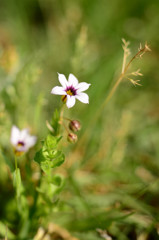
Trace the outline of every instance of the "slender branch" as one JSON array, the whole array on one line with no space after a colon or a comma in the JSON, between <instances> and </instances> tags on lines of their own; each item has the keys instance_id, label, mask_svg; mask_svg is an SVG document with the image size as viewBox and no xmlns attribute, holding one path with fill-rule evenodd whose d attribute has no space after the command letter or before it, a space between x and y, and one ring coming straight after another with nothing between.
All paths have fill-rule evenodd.
<instances>
[{"instance_id":1,"label":"slender branch","mask_svg":"<svg viewBox=\"0 0 159 240\"><path fill-rule=\"evenodd\" d=\"M62 125L63 125L65 129L68 134L70 133L65 123L63 121Z\"/></svg>"}]
</instances>

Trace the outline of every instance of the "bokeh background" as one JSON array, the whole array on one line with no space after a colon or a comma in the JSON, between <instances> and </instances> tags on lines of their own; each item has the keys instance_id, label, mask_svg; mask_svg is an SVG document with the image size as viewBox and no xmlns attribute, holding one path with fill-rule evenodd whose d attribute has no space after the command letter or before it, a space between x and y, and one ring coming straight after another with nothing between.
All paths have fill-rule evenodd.
<instances>
[{"instance_id":1,"label":"bokeh background","mask_svg":"<svg viewBox=\"0 0 159 240\"><path fill-rule=\"evenodd\" d=\"M57 72L67 75L72 72L81 81L91 83L91 87L87 92L90 97L90 104L86 105L78 102L74 108L65 111L65 115L74 119L79 119L82 124L82 129L78 136L80 141L74 146L67 143L65 133L61 144L66 155L66 162L60 171L66 178L65 188L61 195L60 210L53 214L47 222L53 221L62 226L78 238L84 240L89 240L103 239L96 231L97 227L106 231L112 239L135 239L140 240L159 239L159 180L159 135L158 131L159 123L159 35L159 2L155 0L136 0L132 1L120 0L109 1L105 0L17 0L0 0L0 7L0 145L1 150L0 169L0 198L2 209L0 215L0 221L16 222L15 217L10 215L9 207L13 197L13 190L6 163L14 166L12 150L10 143L10 130L13 124L21 128L30 127L32 133L37 135L39 140L37 147L31 150L29 156L32 160L36 151L40 146L40 142L47 134L46 120L50 121L53 113L60 105L60 97L51 95L50 90L58 84ZM129 41L132 55L136 53L140 44L147 41L153 51L145 54L142 59L136 59L130 70L134 71L140 68L144 76L140 78L142 86L134 87L127 79L122 82L93 127L89 127L102 103L120 74L123 60L122 37Z\"/></svg>"}]
</instances>

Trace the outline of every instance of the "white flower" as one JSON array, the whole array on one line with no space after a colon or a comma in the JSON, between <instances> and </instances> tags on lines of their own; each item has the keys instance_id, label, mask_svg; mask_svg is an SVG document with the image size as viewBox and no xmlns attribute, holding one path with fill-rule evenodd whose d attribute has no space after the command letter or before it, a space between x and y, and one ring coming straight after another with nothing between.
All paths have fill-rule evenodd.
<instances>
[{"instance_id":1,"label":"white flower","mask_svg":"<svg viewBox=\"0 0 159 240\"><path fill-rule=\"evenodd\" d=\"M60 84L61 82L62 87L57 86L52 89L51 93L54 94L59 95L63 95L63 96L62 100L67 102L66 103L67 107L70 108L74 106L77 99L82 102L86 104L90 103L89 102L89 98L87 94L82 92L86 90L87 90L91 84L86 83L84 82L78 83L78 79L72 74L69 74L68 82L67 80L65 76L66 75L60 74L58 72L58 77Z\"/></svg>"},{"instance_id":2,"label":"white flower","mask_svg":"<svg viewBox=\"0 0 159 240\"><path fill-rule=\"evenodd\" d=\"M28 151L29 149L30 148L35 145L37 138L35 136L31 136L28 129L24 129L20 131L16 126L13 126L11 130L11 136L10 140L12 145L13 145L15 152L16 155L19 156L23 153Z\"/></svg>"}]
</instances>

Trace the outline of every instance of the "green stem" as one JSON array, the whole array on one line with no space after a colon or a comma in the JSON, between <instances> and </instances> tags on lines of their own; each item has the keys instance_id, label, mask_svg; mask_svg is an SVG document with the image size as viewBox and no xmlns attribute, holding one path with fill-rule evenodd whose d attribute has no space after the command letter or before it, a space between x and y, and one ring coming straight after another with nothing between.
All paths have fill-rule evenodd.
<instances>
[{"instance_id":1,"label":"green stem","mask_svg":"<svg viewBox=\"0 0 159 240\"><path fill-rule=\"evenodd\" d=\"M63 116L65 104L64 103L61 107L60 112L59 125L59 132L61 132L61 127L63 124Z\"/></svg>"},{"instance_id":2,"label":"green stem","mask_svg":"<svg viewBox=\"0 0 159 240\"><path fill-rule=\"evenodd\" d=\"M19 182L18 173L18 169L17 158L15 154L15 164L16 178L16 194L17 208L20 213L21 204L20 201L20 196L18 196Z\"/></svg>"},{"instance_id":3,"label":"green stem","mask_svg":"<svg viewBox=\"0 0 159 240\"><path fill-rule=\"evenodd\" d=\"M15 155L15 164L16 176L17 174L17 168L18 170L17 165L17 157Z\"/></svg>"},{"instance_id":4,"label":"green stem","mask_svg":"<svg viewBox=\"0 0 159 240\"><path fill-rule=\"evenodd\" d=\"M34 202L29 211L29 215L27 220L26 220L22 226L21 230L19 234L20 239L21 238L25 238L27 237L29 232L31 232L32 223L32 219L33 220L35 215L37 212L37 206L39 197L39 193L36 189L35 191L34 198ZM40 188L42 176L42 171L40 171L40 176L37 187Z\"/></svg>"}]
</instances>

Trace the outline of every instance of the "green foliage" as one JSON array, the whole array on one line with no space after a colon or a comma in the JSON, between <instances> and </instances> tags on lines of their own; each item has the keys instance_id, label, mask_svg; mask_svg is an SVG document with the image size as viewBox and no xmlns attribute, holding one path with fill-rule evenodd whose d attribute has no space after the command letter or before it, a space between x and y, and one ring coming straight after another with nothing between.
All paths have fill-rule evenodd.
<instances>
[{"instance_id":1,"label":"green foliage","mask_svg":"<svg viewBox=\"0 0 159 240\"><path fill-rule=\"evenodd\" d=\"M62 190L64 186L64 182L65 182L63 177L59 175L52 175L51 173L51 175L43 177L41 185L37 190L41 195L42 199L47 203L50 210L51 211L53 210L53 206L56 206L58 202L59 198L59 196L58 196ZM46 209L45 210L46 212Z\"/></svg>"},{"instance_id":2,"label":"green foliage","mask_svg":"<svg viewBox=\"0 0 159 240\"><path fill-rule=\"evenodd\" d=\"M18 167L13 173L13 185L15 189L16 193L16 200L18 212L21 217L22 221L23 222L24 222L28 221L29 209L29 208L26 197L24 190L24 187L22 183L20 170Z\"/></svg>"},{"instance_id":3,"label":"green foliage","mask_svg":"<svg viewBox=\"0 0 159 240\"><path fill-rule=\"evenodd\" d=\"M20 198L22 193L23 193L24 189L22 184L20 170L18 167L13 173L13 186L15 187L16 191L16 197L19 198Z\"/></svg>"},{"instance_id":4,"label":"green foliage","mask_svg":"<svg viewBox=\"0 0 159 240\"><path fill-rule=\"evenodd\" d=\"M5 235L5 240L7 240L7 238L11 239L15 239L15 236L14 235L8 228L4 223L0 222L0 235L1 233L4 237Z\"/></svg>"},{"instance_id":5,"label":"green foliage","mask_svg":"<svg viewBox=\"0 0 159 240\"><path fill-rule=\"evenodd\" d=\"M45 174L46 175L41 176L40 185L36 189L40 196L39 201L37 207L37 212L41 209L39 214L47 217L48 213L53 211L53 208L56 207L59 201L59 195L62 190L64 186L64 178L61 176L52 172L52 169L59 167L64 162L65 158L64 154L60 151L58 149L57 150L58 144L61 138L57 137L54 136L49 134L46 138L44 142L41 144L43 145L41 149L36 153L34 160L39 164L41 169ZM45 208L43 208L43 202L47 203L46 204Z\"/></svg>"},{"instance_id":6,"label":"green foliage","mask_svg":"<svg viewBox=\"0 0 159 240\"><path fill-rule=\"evenodd\" d=\"M47 173L50 172L51 169L59 166L63 163L65 159L64 155L61 151L57 150L57 145L59 141L59 138L51 135L48 135L46 139L43 144L42 149L39 150L36 154L34 159L40 166L43 171Z\"/></svg>"}]
</instances>

